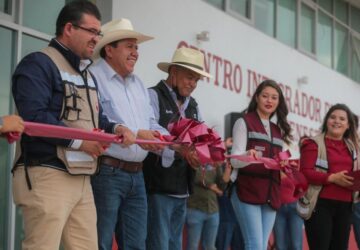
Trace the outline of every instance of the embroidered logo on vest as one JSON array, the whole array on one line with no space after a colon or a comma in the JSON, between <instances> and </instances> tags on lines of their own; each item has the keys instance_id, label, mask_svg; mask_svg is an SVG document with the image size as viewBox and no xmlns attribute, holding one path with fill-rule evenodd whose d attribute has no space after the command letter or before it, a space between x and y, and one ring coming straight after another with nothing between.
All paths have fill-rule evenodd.
<instances>
[{"instance_id":1,"label":"embroidered logo on vest","mask_svg":"<svg viewBox=\"0 0 360 250\"><path fill-rule=\"evenodd\" d=\"M255 148L253 148L257 151L265 151L265 147L263 146L261 146L255 145Z\"/></svg>"},{"instance_id":2,"label":"embroidered logo on vest","mask_svg":"<svg viewBox=\"0 0 360 250\"><path fill-rule=\"evenodd\" d=\"M171 110L165 110L165 113L168 114L173 114L173 111Z\"/></svg>"}]
</instances>

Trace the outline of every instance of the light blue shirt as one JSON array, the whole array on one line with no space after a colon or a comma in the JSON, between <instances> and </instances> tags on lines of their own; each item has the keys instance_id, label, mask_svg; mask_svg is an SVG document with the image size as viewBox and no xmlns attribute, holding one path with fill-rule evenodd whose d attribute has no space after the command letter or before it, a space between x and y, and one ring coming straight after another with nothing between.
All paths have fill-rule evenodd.
<instances>
[{"instance_id":1,"label":"light blue shirt","mask_svg":"<svg viewBox=\"0 0 360 250\"><path fill-rule=\"evenodd\" d=\"M150 100L148 92L143 83L136 75L131 74L124 79L123 77L116 73L114 69L103 59L100 59L96 64L90 67L90 70L97 80L100 97L100 101L102 106L104 115L106 115L110 121L123 124L131 130L136 135L139 129L150 130L156 130L163 134L168 134L167 130L159 125L154 116L153 110L150 104ZM123 147L118 144L113 144L106 150L105 154L115 158L127 161L140 162L144 160L147 155L148 151L143 150L141 147L135 144L128 147Z\"/></svg>"}]
</instances>

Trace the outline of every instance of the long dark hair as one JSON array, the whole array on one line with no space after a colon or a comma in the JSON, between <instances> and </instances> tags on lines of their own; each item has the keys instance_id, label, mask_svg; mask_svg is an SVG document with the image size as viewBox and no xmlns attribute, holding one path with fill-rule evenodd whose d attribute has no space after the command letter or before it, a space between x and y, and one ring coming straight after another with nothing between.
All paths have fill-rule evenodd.
<instances>
[{"instance_id":1,"label":"long dark hair","mask_svg":"<svg viewBox=\"0 0 360 250\"><path fill-rule=\"evenodd\" d=\"M257 108L257 103L256 99L266 87L270 87L275 89L278 92L279 96L279 103L274 113L271 114L270 119L276 112L277 118L277 124L280 128L282 131L283 140L288 144L293 137L291 134L291 129L290 125L287 120L288 110L282 90L276 82L272 80L266 80L262 82L261 82L254 93L247 109L247 112L255 112Z\"/></svg>"},{"instance_id":2,"label":"long dark hair","mask_svg":"<svg viewBox=\"0 0 360 250\"><path fill-rule=\"evenodd\" d=\"M327 131L327 121L332 113L336 110L341 110L346 112L348 121L349 127L345 132L343 136L343 138L349 139L354 145L357 150L359 147L358 143L357 126L355 118L353 113L349 108L348 106L344 104L339 103L330 107L326 114L321 127L321 131L324 133L328 132Z\"/></svg>"}]
</instances>

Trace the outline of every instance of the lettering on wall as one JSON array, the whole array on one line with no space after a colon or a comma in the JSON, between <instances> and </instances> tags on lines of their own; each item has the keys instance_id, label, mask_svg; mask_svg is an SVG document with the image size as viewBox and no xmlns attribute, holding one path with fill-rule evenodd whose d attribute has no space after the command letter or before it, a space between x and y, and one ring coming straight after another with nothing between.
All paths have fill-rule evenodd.
<instances>
[{"instance_id":1,"label":"lettering on wall","mask_svg":"<svg viewBox=\"0 0 360 250\"><path fill-rule=\"evenodd\" d=\"M219 87L227 90L232 93L238 94L245 93L248 98L252 96L259 84L263 81L271 78L260 73L255 70L246 68L237 63L210 52L198 48L184 41L180 41L177 47L188 47L199 50L203 53L205 58L204 67L206 72L211 73L214 77L211 79L207 78L204 81L216 87ZM299 140L300 137L305 135L312 136L318 133L322 122L322 120L331 105L330 103L308 93L302 91L287 84L281 82L273 79L278 82L283 92L290 114L300 118L300 120L306 120L313 124L317 124L313 127L288 119L293 130L295 140Z\"/></svg>"}]
</instances>

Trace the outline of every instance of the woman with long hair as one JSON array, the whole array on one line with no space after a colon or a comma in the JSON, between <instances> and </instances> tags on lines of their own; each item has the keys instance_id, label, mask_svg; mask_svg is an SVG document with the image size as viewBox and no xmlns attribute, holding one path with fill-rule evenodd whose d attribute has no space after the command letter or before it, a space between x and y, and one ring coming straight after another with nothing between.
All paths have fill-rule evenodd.
<instances>
[{"instance_id":1,"label":"woman with long hair","mask_svg":"<svg viewBox=\"0 0 360 250\"><path fill-rule=\"evenodd\" d=\"M350 188L353 183L353 177L347 175L358 168L357 156L358 146L358 137L356 131L356 126L353 114L345 104L336 104L331 107L326 114L322 125L320 134L316 136L304 141L301 147L300 167L310 185L308 191L314 193L314 190L318 190L318 194L317 202L310 218L305 221L305 228L310 250L330 250L328 249L345 250L348 248L348 244L351 222L352 208L352 204L354 192Z\"/></svg>"},{"instance_id":2,"label":"woman with long hair","mask_svg":"<svg viewBox=\"0 0 360 250\"><path fill-rule=\"evenodd\" d=\"M250 164L232 158L231 162L235 170L232 175L232 180L236 180L236 188L231 196L231 201L243 235L246 250L266 250L269 237L274 224L277 209L281 206L280 195L280 170L270 170L265 168L264 164ZM247 154L256 158L260 156L265 157L274 158L282 149L284 142L289 143L292 138L290 126L286 119L288 111L283 94L278 84L272 80L264 80L257 88L252 98L245 114L237 120L233 128L233 143L232 154L237 155L242 155ZM272 116L276 116L276 122L271 121Z\"/></svg>"}]
</instances>

